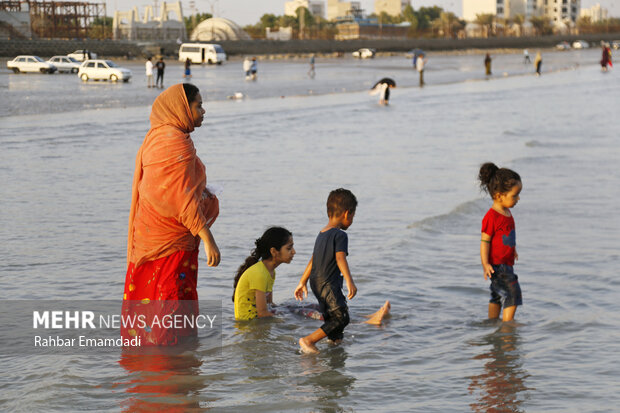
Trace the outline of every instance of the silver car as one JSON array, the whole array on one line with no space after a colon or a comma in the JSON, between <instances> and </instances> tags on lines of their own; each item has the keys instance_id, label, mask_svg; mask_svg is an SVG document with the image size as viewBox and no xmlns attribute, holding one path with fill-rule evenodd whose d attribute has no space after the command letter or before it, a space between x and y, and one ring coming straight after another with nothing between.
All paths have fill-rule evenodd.
<instances>
[{"instance_id":1,"label":"silver car","mask_svg":"<svg viewBox=\"0 0 620 413\"><path fill-rule=\"evenodd\" d=\"M71 57L65 56L55 56L50 58L47 62L55 66L59 72L77 73L80 66L80 62Z\"/></svg>"}]
</instances>

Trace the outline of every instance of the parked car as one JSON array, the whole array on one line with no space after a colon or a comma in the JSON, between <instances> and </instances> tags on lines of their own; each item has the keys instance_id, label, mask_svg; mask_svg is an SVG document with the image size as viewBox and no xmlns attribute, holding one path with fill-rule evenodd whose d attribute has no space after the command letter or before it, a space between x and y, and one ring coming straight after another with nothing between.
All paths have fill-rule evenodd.
<instances>
[{"instance_id":1,"label":"parked car","mask_svg":"<svg viewBox=\"0 0 620 413\"><path fill-rule=\"evenodd\" d=\"M613 40L611 43L611 47L615 50L616 50L620 49L620 40Z\"/></svg>"},{"instance_id":2,"label":"parked car","mask_svg":"<svg viewBox=\"0 0 620 413\"><path fill-rule=\"evenodd\" d=\"M84 49L79 49L67 55L67 56L72 58L80 62L91 59L97 59L97 54L88 50Z\"/></svg>"},{"instance_id":3,"label":"parked car","mask_svg":"<svg viewBox=\"0 0 620 413\"><path fill-rule=\"evenodd\" d=\"M46 62L41 58L37 56L31 55L20 55L12 60L7 62L7 68L14 71L14 73L27 72L54 73L57 69L52 63Z\"/></svg>"},{"instance_id":4,"label":"parked car","mask_svg":"<svg viewBox=\"0 0 620 413\"><path fill-rule=\"evenodd\" d=\"M47 62L57 67L58 72L64 72L77 73L79 70L80 62L71 57L65 56L55 56L50 58Z\"/></svg>"},{"instance_id":5,"label":"parked car","mask_svg":"<svg viewBox=\"0 0 620 413\"><path fill-rule=\"evenodd\" d=\"M366 59L364 58L374 58L376 54L376 50L371 48L362 48L353 52L352 53L353 57Z\"/></svg>"},{"instance_id":6,"label":"parked car","mask_svg":"<svg viewBox=\"0 0 620 413\"><path fill-rule=\"evenodd\" d=\"M571 49L571 47L569 43L565 41L559 43L555 46L557 50L567 50Z\"/></svg>"},{"instance_id":7,"label":"parked car","mask_svg":"<svg viewBox=\"0 0 620 413\"><path fill-rule=\"evenodd\" d=\"M131 70L120 67L110 60L85 60L80 66L78 73L78 77L83 81L88 81L89 79L100 80L109 80L114 82L120 80L122 80L127 83L132 76Z\"/></svg>"},{"instance_id":8,"label":"parked car","mask_svg":"<svg viewBox=\"0 0 620 413\"><path fill-rule=\"evenodd\" d=\"M577 40L572 43L572 47L575 49L585 49L590 47L589 43L583 40Z\"/></svg>"}]
</instances>

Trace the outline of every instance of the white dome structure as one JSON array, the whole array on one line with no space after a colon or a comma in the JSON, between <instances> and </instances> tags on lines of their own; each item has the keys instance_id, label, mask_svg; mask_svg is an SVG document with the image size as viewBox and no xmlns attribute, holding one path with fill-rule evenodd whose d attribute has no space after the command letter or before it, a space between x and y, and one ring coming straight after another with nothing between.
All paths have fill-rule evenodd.
<instances>
[{"instance_id":1,"label":"white dome structure","mask_svg":"<svg viewBox=\"0 0 620 413\"><path fill-rule=\"evenodd\" d=\"M251 40L251 37L239 26L231 20L223 18L210 18L198 24L191 34L190 39L192 41L205 41L209 42L213 41L236 40Z\"/></svg>"}]
</instances>

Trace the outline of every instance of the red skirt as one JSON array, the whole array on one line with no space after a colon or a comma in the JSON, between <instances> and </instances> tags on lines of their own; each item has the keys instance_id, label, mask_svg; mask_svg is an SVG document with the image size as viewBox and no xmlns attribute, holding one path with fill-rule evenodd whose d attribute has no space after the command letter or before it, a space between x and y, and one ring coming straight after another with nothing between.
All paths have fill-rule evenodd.
<instances>
[{"instance_id":1,"label":"red skirt","mask_svg":"<svg viewBox=\"0 0 620 413\"><path fill-rule=\"evenodd\" d=\"M173 315L175 320L183 319L184 314L192 318L198 315L197 277L198 263L198 248L193 251L178 251L168 256L144 263L137 268L131 262L128 266L126 277L122 310L121 337L130 340L135 338L139 339L140 346L175 345L180 337L196 335L196 328L188 323L173 323Z\"/></svg>"}]
</instances>

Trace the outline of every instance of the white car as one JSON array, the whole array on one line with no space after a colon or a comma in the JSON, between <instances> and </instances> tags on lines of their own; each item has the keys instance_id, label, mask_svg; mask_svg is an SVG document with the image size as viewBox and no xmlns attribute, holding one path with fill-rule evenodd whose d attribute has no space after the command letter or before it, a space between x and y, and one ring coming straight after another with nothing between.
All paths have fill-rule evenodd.
<instances>
[{"instance_id":1,"label":"white car","mask_svg":"<svg viewBox=\"0 0 620 413\"><path fill-rule=\"evenodd\" d=\"M88 81L89 79L100 80L109 80L114 82L120 80L122 80L127 83L132 76L131 70L120 67L110 60L87 60L80 65L78 73L79 78L83 81Z\"/></svg>"},{"instance_id":2,"label":"white car","mask_svg":"<svg viewBox=\"0 0 620 413\"><path fill-rule=\"evenodd\" d=\"M575 49L585 49L590 47L588 42L587 42L583 40L577 40L572 43L572 47Z\"/></svg>"},{"instance_id":3,"label":"white car","mask_svg":"<svg viewBox=\"0 0 620 413\"><path fill-rule=\"evenodd\" d=\"M53 64L46 62L38 56L28 55L20 55L12 60L7 62L7 68L14 71L14 73L27 72L54 73L57 69Z\"/></svg>"},{"instance_id":4,"label":"white car","mask_svg":"<svg viewBox=\"0 0 620 413\"><path fill-rule=\"evenodd\" d=\"M71 57L65 56L54 56L47 61L56 67L59 73L64 72L77 73L79 70L80 62Z\"/></svg>"},{"instance_id":5,"label":"white car","mask_svg":"<svg viewBox=\"0 0 620 413\"><path fill-rule=\"evenodd\" d=\"M614 50L618 50L620 47L620 40L614 40L611 42L611 46Z\"/></svg>"},{"instance_id":6,"label":"white car","mask_svg":"<svg viewBox=\"0 0 620 413\"><path fill-rule=\"evenodd\" d=\"M97 59L97 54L88 50L82 49L78 50L77 50L72 53L68 54L67 56L72 58L80 62L91 59Z\"/></svg>"},{"instance_id":7,"label":"white car","mask_svg":"<svg viewBox=\"0 0 620 413\"><path fill-rule=\"evenodd\" d=\"M568 42L564 41L559 43L555 46L557 50L570 50L571 48L570 44Z\"/></svg>"},{"instance_id":8,"label":"white car","mask_svg":"<svg viewBox=\"0 0 620 413\"><path fill-rule=\"evenodd\" d=\"M362 48L353 52L352 53L353 57L366 59L364 58L374 58L376 51L375 49L367 48Z\"/></svg>"}]
</instances>

